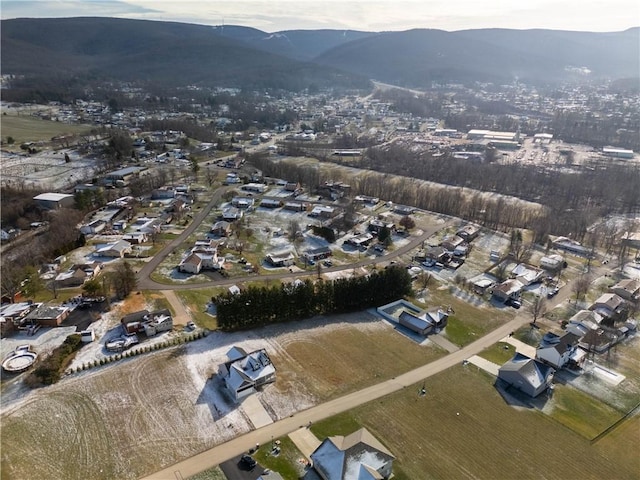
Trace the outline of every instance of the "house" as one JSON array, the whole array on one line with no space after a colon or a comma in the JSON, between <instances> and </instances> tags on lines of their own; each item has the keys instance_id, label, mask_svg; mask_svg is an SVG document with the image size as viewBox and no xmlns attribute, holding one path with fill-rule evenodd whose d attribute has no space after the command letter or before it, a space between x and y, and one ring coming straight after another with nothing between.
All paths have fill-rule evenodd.
<instances>
[{"instance_id":1,"label":"house","mask_svg":"<svg viewBox=\"0 0 640 480\"><path fill-rule=\"evenodd\" d=\"M439 309L432 311L428 311L418 316L406 310L402 311L399 317L399 324L421 335L425 336L431 333L435 333L443 328L447 325L448 317L447 313Z\"/></svg>"},{"instance_id":2,"label":"house","mask_svg":"<svg viewBox=\"0 0 640 480\"><path fill-rule=\"evenodd\" d=\"M260 349L247 354L242 348L237 347L233 347L226 355L230 359L219 367L219 374L222 378L227 388L236 402L255 392L261 387L267 384L275 382L276 378L276 371L265 349Z\"/></svg>"},{"instance_id":3,"label":"house","mask_svg":"<svg viewBox=\"0 0 640 480\"><path fill-rule=\"evenodd\" d=\"M354 198L354 202L366 204L371 205L375 205L379 203L380 199L377 197L368 196L364 195L356 195Z\"/></svg>"},{"instance_id":4,"label":"house","mask_svg":"<svg viewBox=\"0 0 640 480\"><path fill-rule=\"evenodd\" d=\"M468 246L464 239L456 235L451 236L447 236L440 244L443 248L457 256L466 255L468 252Z\"/></svg>"},{"instance_id":5,"label":"house","mask_svg":"<svg viewBox=\"0 0 640 480\"><path fill-rule=\"evenodd\" d=\"M520 282L525 286L528 286L537 282L541 280L544 275L544 271L528 265L521 263L513 268L511 272L511 277L518 280Z\"/></svg>"},{"instance_id":6,"label":"house","mask_svg":"<svg viewBox=\"0 0 640 480\"><path fill-rule=\"evenodd\" d=\"M25 317L40 305L29 301L27 302L23 302L11 303L0 306L0 335L2 339L21 326Z\"/></svg>"},{"instance_id":7,"label":"house","mask_svg":"<svg viewBox=\"0 0 640 480\"><path fill-rule=\"evenodd\" d=\"M92 234L96 234L102 231L106 228L106 222L102 220L98 219L80 227L80 232L86 235Z\"/></svg>"},{"instance_id":8,"label":"house","mask_svg":"<svg viewBox=\"0 0 640 480\"><path fill-rule=\"evenodd\" d=\"M126 315L121 320L121 324L126 335L134 334L144 332L148 336L152 336L163 331L170 331L173 327L173 321L169 309L163 309L158 311L150 312L147 310L143 310Z\"/></svg>"},{"instance_id":9,"label":"house","mask_svg":"<svg viewBox=\"0 0 640 480\"><path fill-rule=\"evenodd\" d=\"M114 243L103 245L99 245L94 252L95 255L100 256L116 258L123 258L127 254L131 253L132 249L130 243L124 240L120 240Z\"/></svg>"},{"instance_id":10,"label":"house","mask_svg":"<svg viewBox=\"0 0 640 480\"><path fill-rule=\"evenodd\" d=\"M461 238L466 242L470 242L477 238L480 232L480 227L472 224L468 224L456 231L456 235Z\"/></svg>"},{"instance_id":11,"label":"house","mask_svg":"<svg viewBox=\"0 0 640 480\"><path fill-rule=\"evenodd\" d=\"M628 301L635 302L640 301L640 279L625 279L610 287L611 292L617 295L623 299Z\"/></svg>"},{"instance_id":12,"label":"house","mask_svg":"<svg viewBox=\"0 0 640 480\"><path fill-rule=\"evenodd\" d=\"M604 317L615 321L620 320L626 311L627 307L625 300L616 294L612 293L604 293L589 307L589 310L595 311Z\"/></svg>"},{"instance_id":13,"label":"house","mask_svg":"<svg viewBox=\"0 0 640 480\"><path fill-rule=\"evenodd\" d=\"M593 256L592 251L588 248L583 246L578 242L570 239L566 237L556 237L552 242L553 248L559 249L575 255L586 257L588 258Z\"/></svg>"},{"instance_id":14,"label":"house","mask_svg":"<svg viewBox=\"0 0 640 480\"><path fill-rule=\"evenodd\" d=\"M325 205L316 205L308 215L311 217L330 218L334 217L337 213L337 208Z\"/></svg>"},{"instance_id":15,"label":"house","mask_svg":"<svg viewBox=\"0 0 640 480\"><path fill-rule=\"evenodd\" d=\"M171 331L173 328L173 320L169 310L165 309L151 313L143 318L143 326L145 334L149 337L156 335L158 333L165 331Z\"/></svg>"},{"instance_id":16,"label":"house","mask_svg":"<svg viewBox=\"0 0 640 480\"><path fill-rule=\"evenodd\" d=\"M302 202L286 202L283 207L286 210L301 212L306 210L307 208L307 204Z\"/></svg>"},{"instance_id":17,"label":"house","mask_svg":"<svg viewBox=\"0 0 640 480\"><path fill-rule=\"evenodd\" d=\"M180 263L178 266L178 270L184 273L199 274L202 269L203 262L201 257L194 253L189 253Z\"/></svg>"},{"instance_id":18,"label":"house","mask_svg":"<svg viewBox=\"0 0 640 480\"><path fill-rule=\"evenodd\" d=\"M139 176L143 171L147 170L147 167L142 167L133 166L129 167L107 173L104 177L105 183L112 185L126 186L132 179Z\"/></svg>"},{"instance_id":19,"label":"house","mask_svg":"<svg viewBox=\"0 0 640 480\"><path fill-rule=\"evenodd\" d=\"M138 232L133 232L125 234L122 239L132 244L139 244L147 242L149 238L147 233L142 231L136 231Z\"/></svg>"},{"instance_id":20,"label":"house","mask_svg":"<svg viewBox=\"0 0 640 480\"><path fill-rule=\"evenodd\" d=\"M217 254L217 247L213 246L195 245L178 266L178 270L182 272L196 274L200 273L203 270L219 270L221 267L220 261Z\"/></svg>"},{"instance_id":21,"label":"house","mask_svg":"<svg viewBox=\"0 0 640 480\"><path fill-rule=\"evenodd\" d=\"M158 189L154 189L151 194L151 199L153 200L168 199L172 199L176 197L176 190L172 187L163 187Z\"/></svg>"},{"instance_id":22,"label":"house","mask_svg":"<svg viewBox=\"0 0 640 480\"><path fill-rule=\"evenodd\" d=\"M391 232L395 230L395 224L392 222L386 222L382 220L378 219L372 219L367 228L367 230L377 235L383 228L387 228Z\"/></svg>"},{"instance_id":23,"label":"house","mask_svg":"<svg viewBox=\"0 0 640 480\"><path fill-rule=\"evenodd\" d=\"M484 295L488 291L489 291L495 286L497 282L496 278L490 275L486 274L482 274L477 277L472 279L474 292L479 295Z\"/></svg>"},{"instance_id":24,"label":"house","mask_svg":"<svg viewBox=\"0 0 640 480\"><path fill-rule=\"evenodd\" d=\"M415 212L415 208L410 206L400 205L394 205L393 210L393 212L398 214L401 215L409 215L414 213Z\"/></svg>"},{"instance_id":25,"label":"house","mask_svg":"<svg viewBox=\"0 0 640 480\"><path fill-rule=\"evenodd\" d=\"M267 185L259 183L249 183L242 186L241 190L263 194L267 189Z\"/></svg>"},{"instance_id":26,"label":"house","mask_svg":"<svg viewBox=\"0 0 640 480\"><path fill-rule=\"evenodd\" d=\"M289 252L271 253L266 255L265 260L269 264L274 267L287 267L292 265L296 262L293 253Z\"/></svg>"},{"instance_id":27,"label":"house","mask_svg":"<svg viewBox=\"0 0 640 480\"><path fill-rule=\"evenodd\" d=\"M260 207L267 208L279 208L282 204L283 203L279 200L275 199L264 198L266 199L262 199L260 203Z\"/></svg>"},{"instance_id":28,"label":"house","mask_svg":"<svg viewBox=\"0 0 640 480\"><path fill-rule=\"evenodd\" d=\"M314 249L306 250L302 255L308 260L318 261L330 257L332 254L332 250L327 246L319 247Z\"/></svg>"},{"instance_id":29,"label":"house","mask_svg":"<svg viewBox=\"0 0 640 480\"><path fill-rule=\"evenodd\" d=\"M586 351L578 348L580 337L570 332L566 332L561 336L548 332L545 336L536 350L536 359L551 366L556 369L560 369L566 366L581 366L585 358Z\"/></svg>"},{"instance_id":30,"label":"house","mask_svg":"<svg viewBox=\"0 0 640 480\"><path fill-rule=\"evenodd\" d=\"M626 232L621 238L621 242L625 245L632 248L640 249L640 232Z\"/></svg>"},{"instance_id":31,"label":"house","mask_svg":"<svg viewBox=\"0 0 640 480\"><path fill-rule=\"evenodd\" d=\"M62 208L69 208L73 207L75 203L75 199L74 195L69 194L51 193L43 193L32 198L38 205L40 207L47 210L54 210Z\"/></svg>"},{"instance_id":32,"label":"house","mask_svg":"<svg viewBox=\"0 0 640 480\"><path fill-rule=\"evenodd\" d=\"M44 327L58 327L69 315L71 310L67 307L57 306L51 306L40 304L37 308L24 317L23 324L31 324L35 323Z\"/></svg>"},{"instance_id":33,"label":"house","mask_svg":"<svg viewBox=\"0 0 640 480\"><path fill-rule=\"evenodd\" d=\"M219 236L228 236L231 231L231 224L226 221L218 221L214 223L210 231L213 234Z\"/></svg>"},{"instance_id":34,"label":"house","mask_svg":"<svg viewBox=\"0 0 640 480\"><path fill-rule=\"evenodd\" d=\"M519 280L515 279L508 279L503 282L493 289L492 292L493 297L502 302L505 302L510 299L515 299L519 298L521 292L524 286Z\"/></svg>"},{"instance_id":35,"label":"house","mask_svg":"<svg viewBox=\"0 0 640 480\"><path fill-rule=\"evenodd\" d=\"M324 480L387 480L392 478L393 461L395 458L391 452L364 427L346 436L335 436L325 439L310 456L315 472Z\"/></svg>"},{"instance_id":36,"label":"house","mask_svg":"<svg viewBox=\"0 0 640 480\"><path fill-rule=\"evenodd\" d=\"M255 199L251 197L233 197L231 203L234 207L242 209L247 209L253 206L255 202Z\"/></svg>"},{"instance_id":37,"label":"house","mask_svg":"<svg viewBox=\"0 0 640 480\"><path fill-rule=\"evenodd\" d=\"M565 330L576 335L581 339L590 331L598 329L603 319L601 315L594 311L586 310L580 310L569 319Z\"/></svg>"},{"instance_id":38,"label":"house","mask_svg":"<svg viewBox=\"0 0 640 480\"><path fill-rule=\"evenodd\" d=\"M554 272L559 270L563 267L565 263L565 258L558 254L552 254L547 256L543 256L540 260L540 267L546 270L549 270Z\"/></svg>"},{"instance_id":39,"label":"house","mask_svg":"<svg viewBox=\"0 0 640 480\"><path fill-rule=\"evenodd\" d=\"M522 354L516 353L513 358L500 367L497 377L509 385L532 397L536 397L549 388L555 371L552 367Z\"/></svg>"},{"instance_id":40,"label":"house","mask_svg":"<svg viewBox=\"0 0 640 480\"><path fill-rule=\"evenodd\" d=\"M222 216L223 220L228 221L234 221L239 219L243 217L243 211L238 208L234 207L228 207L223 210Z\"/></svg>"},{"instance_id":41,"label":"house","mask_svg":"<svg viewBox=\"0 0 640 480\"><path fill-rule=\"evenodd\" d=\"M101 264L98 262L91 262L93 263L81 264L76 264L71 267L67 271L59 273L54 280L57 287L61 288L82 286L86 281L95 277L101 271Z\"/></svg>"},{"instance_id":42,"label":"house","mask_svg":"<svg viewBox=\"0 0 640 480\"><path fill-rule=\"evenodd\" d=\"M353 247L359 248L368 246L373 239L374 238L372 234L367 232L354 236L344 241L345 244L355 246Z\"/></svg>"}]
</instances>

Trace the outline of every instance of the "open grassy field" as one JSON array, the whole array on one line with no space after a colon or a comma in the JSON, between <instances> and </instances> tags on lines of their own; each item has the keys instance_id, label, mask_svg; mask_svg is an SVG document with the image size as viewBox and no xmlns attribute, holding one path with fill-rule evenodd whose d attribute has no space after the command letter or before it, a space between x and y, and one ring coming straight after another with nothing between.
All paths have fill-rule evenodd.
<instances>
[{"instance_id":1,"label":"open grassy field","mask_svg":"<svg viewBox=\"0 0 640 480\"><path fill-rule=\"evenodd\" d=\"M88 133L92 127L87 125L72 125L59 122L44 120L27 115L8 115L1 116L2 136L4 141L10 136L14 138L16 147L19 149L20 144L29 141L50 141L52 137L67 134L81 134Z\"/></svg>"},{"instance_id":2,"label":"open grassy field","mask_svg":"<svg viewBox=\"0 0 640 480\"><path fill-rule=\"evenodd\" d=\"M537 410L518 409L508 406L492 385L494 378L474 368L457 366L426 380L427 395L423 398L417 395L420 385L402 391L311 427L320 440L326 436L349 433L362 424L384 443L398 459L393 469L399 479L462 478L487 479L530 478L637 479L640 471L640 458L627 449L628 456L615 454L616 462L611 461L610 454L617 448L615 443L607 439L593 447L588 440ZM614 433L630 440L633 436L633 430L625 425Z\"/></svg>"},{"instance_id":3,"label":"open grassy field","mask_svg":"<svg viewBox=\"0 0 640 480\"><path fill-rule=\"evenodd\" d=\"M419 345L393 330L387 323L367 313L361 313L358 320L351 320L351 326L334 327L322 329L314 336L301 335L292 337L281 345L282 350L271 356L275 364L286 366L285 371L286 375L280 375L278 384L279 388L290 383L294 384L299 381L306 382L306 386L317 399L326 400L337 397L375 383L381 379L390 378L441 357L446 353L436 346L424 347ZM354 319L355 315L344 315L344 319Z\"/></svg>"},{"instance_id":4,"label":"open grassy field","mask_svg":"<svg viewBox=\"0 0 640 480\"><path fill-rule=\"evenodd\" d=\"M26 401L14 407L3 406L1 437L3 478L128 479L142 476L252 429L244 413L228 401L219 383L211 379L231 346L238 345L250 351L262 347L266 348L278 370L278 381L260 394L274 418L282 418L326 398L332 398L391 377L443 355L441 350L430 347L422 347L394 331L387 323L367 313L315 319L233 334L212 333L205 338L185 345L128 359L71 376L52 386L30 393ZM123 311L136 311L145 306L145 295L133 295Z\"/></svg>"},{"instance_id":5,"label":"open grassy field","mask_svg":"<svg viewBox=\"0 0 640 480\"><path fill-rule=\"evenodd\" d=\"M502 365L512 358L515 353L514 347L504 342L498 342L498 343L486 349L479 354L479 356L494 363L498 365Z\"/></svg>"},{"instance_id":6,"label":"open grassy field","mask_svg":"<svg viewBox=\"0 0 640 480\"><path fill-rule=\"evenodd\" d=\"M582 391L569 386L556 384L553 395L553 406L548 413L553 418L567 427L589 439L593 438L621 417L622 413Z\"/></svg>"},{"instance_id":7,"label":"open grassy field","mask_svg":"<svg viewBox=\"0 0 640 480\"><path fill-rule=\"evenodd\" d=\"M215 317L205 312L206 306L210 301L216 290L211 288L207 289L181 290L174 292L188 308L195 322L199 327L211 330L217 329L217 321Z\"/></svg>"}]
</instances>

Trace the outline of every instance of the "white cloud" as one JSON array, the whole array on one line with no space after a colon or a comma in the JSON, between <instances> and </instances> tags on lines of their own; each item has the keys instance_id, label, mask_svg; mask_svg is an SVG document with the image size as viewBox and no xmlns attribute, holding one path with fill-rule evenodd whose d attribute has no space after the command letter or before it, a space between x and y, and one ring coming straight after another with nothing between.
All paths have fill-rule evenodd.
<instances>
[{"instance_id":1,"label":"white cloud","mask_svg":"<svg viewBox=\"0 0 640 480\"><path fill-rule=\"evenodd\" d=\"M234 0L230 1L160 0L86 0L62 1L2 0L2 18L11 18L22 16L42 17L53 16L108 16L217 25L222 24L251 26L268 32L291 29L312 29L325 28L366 30L370 31L403 30L414 28L432 28L450 30L477 28L546 28L572 30L613 31L640 25L640 3L635 0L611 0L605 3L600 0L531 0L527 1L499 0L487 0L483 2L476 0Z\"/></svg>"}]
</instances>

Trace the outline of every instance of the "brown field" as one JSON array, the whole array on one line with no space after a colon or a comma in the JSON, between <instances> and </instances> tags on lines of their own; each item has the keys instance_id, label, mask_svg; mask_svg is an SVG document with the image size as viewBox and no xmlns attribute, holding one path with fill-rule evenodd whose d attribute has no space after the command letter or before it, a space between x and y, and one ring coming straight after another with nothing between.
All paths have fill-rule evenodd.
<instances>
[{"instance_id":1,"label":"brown field","mask_svg":"<svg viewBox=\"0 0 640 480\"><path fill-rule=\"evenodd\" d=\"M404 390L340 416L319 423L312 428L318 437L347 433L353 429L354 422L371 430L397 457L397 478L416 479L444 478L503 479L518 478L579 479L637 479L640 471L640 459L628 446L624 447L626 454L615 452L615 462L611 462L611 453L617 449L617 442L608 438L593 447L589 441L537 410L516 409L507 405L492 385L494 378L475 369L458 366L426 380L427 395L423 398L416 395L421 385ZM637 440L637 418L614 432L620 440Z\"/></svg>"},{"instance_id":2,"label":"brown field","mask_svg":"<svg viewBox=\"0 0 640 480\"><path fill-rule=\"evenodd\" d=\"M376 383L430 362L444 355L445 351L435 346L425 347L419 345L392 329L389 325L370 314L357 314L358 319L352 328L348 323L339 328L328 326L324 332L321 327L315 336L299 335L281 344L283 351L271 356L276 365L286 365L286 377L279 377L282 381L277 384L281 388L290 383L294 384L307 378L312 378L313 382L307 382L307 387L316 398L323 400L331 399ZM355 315L344 315L336 318L354 318Z\"/></svg>"},{"instance_id":3,"label":"brown field","mask_svg":"<svg viewBox=\"0 0 640 480\"><path fill-rule=\"evenodd\" d=\"M214 381L208 379L217 369L231 345L241 345L249 350L265 345L279 371L278 382L261 394L275 418L281 418L316 403L316 398L334 397L360 388L427 362L443 354L430 347L422 347L392 330L389 325L365 313L328 319L322 318L250 332L231 334L212 333L204 339L183 346L144 355L80 373L53 386L33 392L23 404L5 409L2 418L2 478L13 479L63 478L68 479L118 479L137 478L188 457L251 429L243 413L227 402ZM126 309L134 312L139 306L135 294Z\"/></svg>"}]
</instances>

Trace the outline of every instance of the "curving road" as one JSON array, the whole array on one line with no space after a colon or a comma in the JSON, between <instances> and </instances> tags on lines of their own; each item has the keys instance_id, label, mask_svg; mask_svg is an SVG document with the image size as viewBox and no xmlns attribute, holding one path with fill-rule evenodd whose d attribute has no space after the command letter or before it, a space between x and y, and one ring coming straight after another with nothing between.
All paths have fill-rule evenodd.
<instances>
[{"instance_id":1,"label":"curving road","mask_svg":"<svg viewBox=\"0 0 640 480\"><path fill-rule=\"evenodd\" d=\"M349 410L369 402L414 385L457 364L489 347L532 320L527 311L520 311L515 318L470 344L435 361L388 380L305 410L235 438L148 476L144 480L181 480L218 465L247 451L257 444L264 445L274 438L280 438L311 422L316 422ZM549 311L571 297L574 280L570 282L552 299L548 301ZM594 278L604 274L608 269L604 267L597 267L590 272ZM417 395L413 390L406 394Z\"/></svg>"},{"instance_id":2,"label":"curving road","mask_svg":"<svg viewBox=\"0 0 640 480\"><path fill-rule=\"evenodd\" d=\"M157 282L150 278L151 274L162 262L169 255L189 237L206 218L215 205L219 202L225 192L234 187L230 186L220 188L215 191L211 200L193 219L187 228L177 237L168 244L140 269L137 275L138 281L138 288L142 290L182 290L202 288L224 285L230 285L247 280L256 281L271 279L289 279L317 275L316 270L293 272L286 271L270 274L256 275L245 277L226 278L197 283L179 284L165 284ZM415 248L438 231L454 223L453 219L442 224L423 231L422 235L414 238L404 245L383 256L377 257L373 259L367 258L354 263L321 269L325 272L334 272L353 269L392 259L409 252Z\"/></svg>"}]
</instances>

